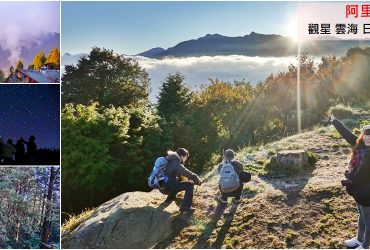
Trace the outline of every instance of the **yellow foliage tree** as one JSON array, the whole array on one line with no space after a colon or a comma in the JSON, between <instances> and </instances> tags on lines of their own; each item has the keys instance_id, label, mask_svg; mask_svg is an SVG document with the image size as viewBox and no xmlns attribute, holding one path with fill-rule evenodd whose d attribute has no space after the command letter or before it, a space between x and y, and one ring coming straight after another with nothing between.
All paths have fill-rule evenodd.
<instances>
[{"instance_id":1,"label":"yellow foliage tree","mask_svg":"<svg viewBox=\"0 0 370 250\"><path fill-rule=\"evenodd\" d=\"M35 70L39 70L41 67L42 66L45 64L46 60L46 59L45 55L43 51L39 51L41 52L35 57L33 61L33 65Z\"/></svg>"},{"instance_id":2,"label":"yellow foliage tree","mask_svg":"<svg viewBox=\"0 0 370 250\"><path fill-rule=\"evenodd\" d=\"M47 56L46 63L53 63L56 67L58 70L60 67L60 53L58 49L57 48L53 48L49 55Z\"/></svg>"}]
</instances>

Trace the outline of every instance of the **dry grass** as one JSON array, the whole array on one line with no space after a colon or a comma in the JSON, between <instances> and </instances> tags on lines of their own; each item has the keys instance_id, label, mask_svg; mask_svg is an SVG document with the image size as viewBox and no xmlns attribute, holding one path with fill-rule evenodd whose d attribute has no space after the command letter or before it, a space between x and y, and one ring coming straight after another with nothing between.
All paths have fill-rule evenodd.
<instances>
[{"instance_id":1,"label":"dry grass","mask_svg":"<svg viewBox=\"0 0 370 250\"><path fill-rule=\"evenodd\" d=\"M61 227L61 231L62 235L66 235L70 234L74 230L84 221L93 213L94 209L93 208L91 209L87 209L80 214L78 215L71 215L71 216L68 221L65 222Z\"/></svg>"}]
</instances>

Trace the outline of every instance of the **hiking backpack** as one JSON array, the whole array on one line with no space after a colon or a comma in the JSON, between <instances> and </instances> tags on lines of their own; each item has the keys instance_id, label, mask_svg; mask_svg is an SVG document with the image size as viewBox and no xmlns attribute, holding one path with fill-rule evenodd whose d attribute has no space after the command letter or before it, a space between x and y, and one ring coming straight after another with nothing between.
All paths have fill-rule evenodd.
<instances>
[{"instance_id":1,"label":"hiking backpack","mask_svg":"<svg viewBox=\"0 0 370 250\"><path fill-rule=\"evenodd\" d=\"M167 159L164 157L160 157L156 159L153 169L149 177L148 178L148 186L153 189L157 189L162 188L164 184L168 179L169 178L165 176L165 173L166 167L168 163Z\"/></svg>"},{"instance_id":2,"label":"hiking backpack","mask_svg":"<svg viewBox=\"0 0 370 250\"><path fill-rule=\"evenodd\" d=\"M235 191L240 187L240 183L239 178L233 166L230 161L224 161L221 168L219 173L220 177L219 182L220 188L223 193L230 193Z\"/></svg>"}]
</instances>

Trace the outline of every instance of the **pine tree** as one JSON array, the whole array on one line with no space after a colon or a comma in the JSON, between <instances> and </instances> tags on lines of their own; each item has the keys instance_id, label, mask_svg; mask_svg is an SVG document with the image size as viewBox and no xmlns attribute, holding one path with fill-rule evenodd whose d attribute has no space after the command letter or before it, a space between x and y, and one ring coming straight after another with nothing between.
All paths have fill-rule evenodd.
<instances>
[{"instance_id":1,"label":"pine tree","mask_svg":"<svg viewBox=\"0 0 370 250\"><path fill-rule=\"evenodd\" d=\"M157 111L158 109L158 114L168 122L172 121L185 112L190 102L191 98L191 94L190 89L185 86L184 81L184 77L181 73L177 72L176 74L169 74L167 78L163 82L159 95L158 100L158 104Z\"/></svg>"},{"instance_id":2,"label":"pine tree","mask_svg":"<svg viewBox=\"0 0 370 250\"><path fill-rule=\"evenodd\" d=\"M9 75L13 75L14 73L14 67L12 66L10 66L9 71Z\"/></svg>"},{"instance_id":3,"label":"pine tree","mask_svg":"<svg viewBox=\"0 0 370 250\"><path fill-rule=\"evenodd\" d=\"M0 83L4 82L5 80L5 76L4 72L0 69Z\"/></svg>"},{"instance_id":4,"label":"pine tree","mask_svg":"<svg viewBox=\"0 0 370 250\"><path fill-rule=\"evenodd\" d=\"M59 203L60 199L59 196L60 192L59 185L60 180L59 173L59 168L53 168L40 167L36 168L0 168L0 242L0 249L30 249L38 249L42 239L40 229L45 228L39 226L44 224L45 220L48 222L45 233L48 237L47 242L43 241L42 247L55 247L59 242L59 232L60 225L59 222ZM49 199L50 195L50 189L53 194L53 199Z\"/></svg>"},{"instance_id":5,"label":"pine tree","mask_svg":"<svg viewBox=\"0 0 370 250\"><path fill-rule=\"evenodd\" d=\"M16 65L16 69L23 69L24 66L21 60L19 59Z\"/></svg>"}]
</instances>

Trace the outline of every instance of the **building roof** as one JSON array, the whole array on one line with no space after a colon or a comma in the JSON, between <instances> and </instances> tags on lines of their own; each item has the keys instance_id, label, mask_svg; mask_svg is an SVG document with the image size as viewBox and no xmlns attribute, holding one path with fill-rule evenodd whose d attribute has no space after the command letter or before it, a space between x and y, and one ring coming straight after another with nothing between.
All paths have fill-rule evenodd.
<instances>
[{"instance_id":1,"label":"building roof","mask_svg":"<svg viewBox=\"0 0 370 250\"><path fill-rule=\"evenodd\" d=\"M38 70L27 70L21 69L23 70L17 69L21 72L34 80L39 83L59 83L60 81L60 71L58 70L44 70L45 74Z\"/></svg>"}]
</instances>

